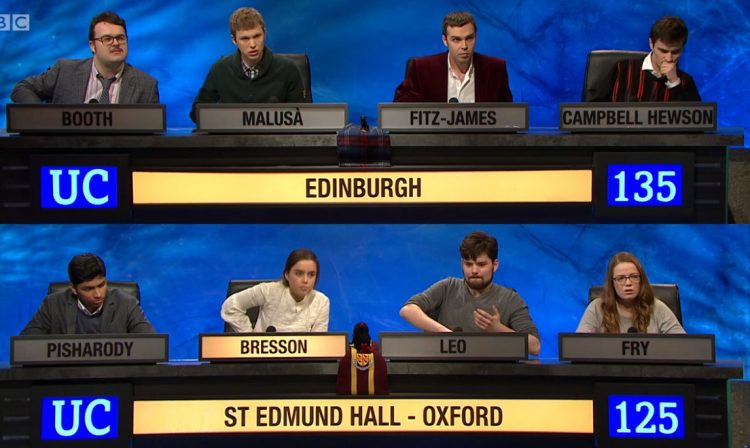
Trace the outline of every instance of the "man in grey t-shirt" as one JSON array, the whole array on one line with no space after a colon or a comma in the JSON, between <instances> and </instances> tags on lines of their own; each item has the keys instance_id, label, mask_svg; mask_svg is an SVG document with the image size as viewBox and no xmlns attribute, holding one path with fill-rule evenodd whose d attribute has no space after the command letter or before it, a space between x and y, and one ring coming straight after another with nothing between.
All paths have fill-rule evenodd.
<instances>
[{"instance_id":1,"label":"man in grey t-shirt","mask_svg":"<svg viewBox=\"0 0 750 448\"><path fill-rule=\"evenodd\" d=\"M400 315L414 326L426 331L437 332L463 331L516 332L528 334L529 344L529 353L538 355L540 351L539 333L530 316L527 305L515 290L493 283L493 276L499 266L497 239L483 232L472 232L465 237L460 246L464 279L452 278L444 279L432 285L429 289L410 298L400 311Z\"/></svg>"}]
</instances>

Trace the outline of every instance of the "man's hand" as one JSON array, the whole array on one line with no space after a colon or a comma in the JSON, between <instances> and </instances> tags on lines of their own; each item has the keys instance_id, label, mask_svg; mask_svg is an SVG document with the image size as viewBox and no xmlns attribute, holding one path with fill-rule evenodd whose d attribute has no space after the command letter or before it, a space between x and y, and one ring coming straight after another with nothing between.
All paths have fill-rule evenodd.
<instances>
[{"instance_id":1,"label":"man's hand","mask_svg":"<svg viewBox=\"0 0 750 448\"><path fill-rule=\"evenodd\" d=\"M484 331L501 332L506 332L511 330L500 323L500 315L495 305L493 305L493 313L491 314L484 310L479 308L475 309L473 313L474 321L477 326Z\"/></svg>"},{"instance_id":2,"label":"man's hand","mask_svg":"<svg viewBox=\"0 0 750 448\"><path fill-rule=\"evenodd\" d=\"M677 63L673 62L663 61L660 67L660 73L665 76L666 76L668 81L672 83L676 82L679 79L677 73Z\"/></svg>"}]
</instances>

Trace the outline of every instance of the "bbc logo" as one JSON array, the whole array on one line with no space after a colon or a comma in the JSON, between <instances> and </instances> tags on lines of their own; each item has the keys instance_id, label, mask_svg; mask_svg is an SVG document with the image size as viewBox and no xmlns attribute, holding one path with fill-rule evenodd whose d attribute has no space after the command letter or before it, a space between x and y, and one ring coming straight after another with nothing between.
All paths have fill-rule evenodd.
<instances>
[{"instance_id":1,"label":"bbc logo","mask_svg":"<svg viewBox=\"0 0 750 448\"><path fill-rule=\"evenodd\" d=\"M30 14L0 14L0 32L5 31L30 31Z\"/></svg>"}]
</instances>

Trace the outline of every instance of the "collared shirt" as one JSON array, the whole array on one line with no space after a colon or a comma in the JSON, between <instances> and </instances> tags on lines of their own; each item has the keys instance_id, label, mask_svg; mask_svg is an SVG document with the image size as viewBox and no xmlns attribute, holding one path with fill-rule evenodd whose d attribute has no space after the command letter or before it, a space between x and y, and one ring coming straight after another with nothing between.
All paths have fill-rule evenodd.
<instances>
[{"instance_id":1,"label":"collared shirt","mask_svg":"<svg viewBox=\"0 0 750 448\"><path fill-rule=\"evenodd\" d=\"M86 91L85 103L89 103L92 99L96 99L98 101L101 96L103 88L102 89L102 84L98 78L99 73L93 61L92 60L92 65ZM109 99L111 104L115 104L119 103L119 95L122 75L124 68L124 63L119 72L115 74L115 81L110 86Z\"/></svg>"},{"instance_id":2,"label":"collared shirt","mask_svg":"<svg viewBox=\"0 0 750 448\"><path fill-rule=\"evenodd\" d=\"M275 327L277 332L328 332L330 301L323 293L313 289L299 303L291 296L289 288L280 281L262 283L234 294L226 299L222 307L221 314L222 318L238 332L265 332L269 326ZM246 313L248 309L256 306L260 307L258 319L253 329Z\"/></svg>"},{"instance_id":3,"label":"collared shirt","mask_svg":"<svg viewBox=\"0 0 750 448\"><path fill-rule=\"evenodd\" d=\"M448 99L455 98L461 103L475 103L475 88L473 60L465 75L462 82L454 73L451 67L450 55L448 55L448 86L447 97Z\"/></svg>"},{"instance_id":4,"label":"collared shirt","mask_svg":"<svg viewBox=\"0 0 750 448\"><path fill-rule=\"evenodd\" d=\"M653 52L649 52L649 54L645 58L642 65L642 70L650 72L653 76L660 79L663 75L654 69L651 58ZM672 88L678 86L681 82L679 77L675 82L666 81L665 84L668 88Z\"/></svg>"},{"instance_id":5,"label":"collared shirt","mask_svg":"<svg viewBox=\"0 0 750 448\"><path fill-rule=\"evenodd\" d=\"M92 312L87 309L82 303L79 298L78 300L77 298L77 305L80 311L81 311L87 316L91 317L96 316L96 315L101 313L103 308L103 304L95 310Z\"/></svg>"},{"instance_id":6,"label":"collared shirt","mask_svg":"<svg viewBox=\"0 0 750 448\"><path fill-rule=\"evenodd\" d=\"M260 63L259 63L252 67L247 64L244 59L241 58L242 65L245 76L252 80L256 78L258 76L259 72L259 67Z\"/></svg>"}]
</instances>

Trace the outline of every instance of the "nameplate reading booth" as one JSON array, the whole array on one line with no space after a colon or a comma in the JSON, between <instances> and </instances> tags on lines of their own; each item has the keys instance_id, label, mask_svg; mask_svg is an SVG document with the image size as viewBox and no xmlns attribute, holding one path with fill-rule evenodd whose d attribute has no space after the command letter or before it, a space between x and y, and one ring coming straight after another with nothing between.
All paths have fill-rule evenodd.
<instances>
[{"instance_id":1,"label":"nameplate reading booth","mask_svg":"<svg viewBox=\"0 0 750 448\"><path fill-rule=\"evenodd\" d=\"M163 362L168 361L168 334L134 334L115 334L101 335L43 335L11 336L11 365L57 365L80 364L145 364Z\"/></svg>"},{"instance_id":2,"label":"nameplate reading booth","mask_svg":"<svg viewBox=\"0 0 750 448\"><path fill-rule=\"evenodd\" d=\"M312 104L308 103L282 103L270 104L243 103L239 104L196 104L196 115L197 131L207 133L334 133L345 127L348 121L348 105L344 103Z\"/></svg>"},{"instance_id":3,"label":"nameplate reading booth","mask_svg":"<svg viewBox=\"0 0 750 448\"><path fill-rule=\"evenodd\" d=\"M199 360L204 361L273 361L296 360L339 360L344 356L348 344L346 333L221 333L217 334L199 334Z\"/></svg>"},{"instance_id":4,"label":"nameplate reading booth","mask_svg":"<svg viewBox=\"0 0 750 448\"><path fill-rule=\"evenodd\" d=\"M559 115L560 119L559 127L561 131L611 132L712 132L717 130L717 103L684 102L662 103L643 102L645 103L561 103Z\"/></svg>"},{"instance_id":5,"label":"nameplate reading booth","mask_svg":"<svg viewBox=\"0 0 750 448\"><path fill-rule=\"evenodd\" d=\"M561 361L584 362L648 363L665 364L702 364L715 362L715 335L679 334L604 334L560 333L559 338L559 357Z\"/></svg>"},{"instance_id":6,"label":"nameplate reading booth","mask_svg":"<svg viewBox=\"0 0 750 448\"><path fill-rule=\"evenodd\" d=\"M470 132L493 133L518 132L528 130L528 105L524 103L379 103L378 108L378 122L380 127L391 132Z\"/></svg>"},{"instance_id":7,"label":"nameplate reading booth","mask_svg":"<svg viewBox=\"0 0 750 448\"><path fill-rule=\"evenodd\" d=\"M380 347L382 355L388 360L426 360L459 361L477 360L488 361L515 361L528 359L528 335L518 333L496 333L492 334L467 332L441 333L389 332L381 332L380 337Z\"/></svg>"},{"instance_id":8,"label":"nameplate reading booth","mask_svg":"<svg viewBox=\"0 0 750 448\"><path fill-rule=\"evenodd\" d=\"M90 104L70 105L48 104L8 104L6 107L7 129L9 133L46 134L143 134L165 133L166 128L166 106L159 104L122 105L118 104Z\"/></svg>"}]
</instances>

